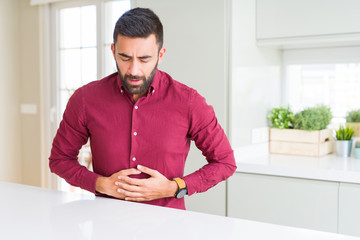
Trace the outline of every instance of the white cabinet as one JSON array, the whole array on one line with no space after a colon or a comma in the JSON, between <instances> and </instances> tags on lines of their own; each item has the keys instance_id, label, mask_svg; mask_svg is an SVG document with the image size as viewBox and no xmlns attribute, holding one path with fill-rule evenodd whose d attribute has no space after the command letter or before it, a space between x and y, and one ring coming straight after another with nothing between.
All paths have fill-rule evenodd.
<instances>
[{"instance_id":1,"label":"white cabinet","mask_svg":"<svg viewBox=\"0 0 360 240\"><path fill-rule=\"evenodd\" d=\"M339 233L344 234L360 236L360 185L358 184L341 183L339 191Z\"/></svg>"},{"instance_id":2,"label":"white cabinet","mask_svg":"<svg viewBox=\"0 0 360 240\"><path fill-rule=\"evenodd\" d=\"M278 44L292 42L317 43L325 42L335 44L342 42L353 42L359 40L360 26L360 1L356 0L333 0L329 1L325 0L257 0L256 15L257 39L259 44L277 40Z\"/></svg>"},{"instance_id":3,"label":"white cabinet","mask_svg":"<svg viewBox=\"0 0 360 240\"><path fill-rule=\"evenodd\" d=\"M235 173L235 175L229 179L228 192L228 216L277 224L306 228L332 232L337 232L337 224L338 192L339 184L334 182L319 181L293 178L241 173Z\"/></svg>"}]
</instances>

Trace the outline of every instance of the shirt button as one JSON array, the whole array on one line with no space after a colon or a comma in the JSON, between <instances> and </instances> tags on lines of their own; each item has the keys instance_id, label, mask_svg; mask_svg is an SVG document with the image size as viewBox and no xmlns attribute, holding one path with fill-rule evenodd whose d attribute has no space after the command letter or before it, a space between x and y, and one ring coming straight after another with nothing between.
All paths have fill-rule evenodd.
<instances>
[{"instance_id":1,"label":"shirt button","mask_svg":"<svg viewBox=\"0 0 360 240\"><path fill-rule=\"evenodd\" d=\"M136 161L136 158L134 157L133 156L132 161Z\"/></svg>"},{"instance_id":2,"label":"shirt button","mask_svg":"<svg viewBox=\"0 0 360 240\"><path fill-rule=\"evenodd\" d=\"M138 106L135 106L135 109L138 109Z\"/></svg>"},{"instance_id":3,"label":"shirt button","mask_svg":"<svg viewBox=\"0 0 360 240\"><path fill-rule=\"evenodd\" d=\"M152 91L152 94L154 94L155 90L154 88Z\"/></svg>"},{"instance_id":4,"label":"shirt button","mask_svg":"<svg viewBox=\"0 0 360 240\"><path fill-rule=\"evenodd\" d=\"M137 132L134 132L134 135L137 136Z\"/></svg>"}]
</instances>

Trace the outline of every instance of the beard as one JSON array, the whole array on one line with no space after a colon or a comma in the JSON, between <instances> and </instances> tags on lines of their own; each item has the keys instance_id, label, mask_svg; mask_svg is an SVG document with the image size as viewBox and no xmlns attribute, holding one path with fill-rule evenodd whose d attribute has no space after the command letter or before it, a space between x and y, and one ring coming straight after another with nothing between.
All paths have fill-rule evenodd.
<instances>
[{"instance_id":1,"label":"beard","mask_svg":"<svg viewBox=\"0 0 360 240\"><path fill-rule=\"evenodd\" d=\"M122 84L129 93L134 94L141 94L145 92L149 87L153 81L153 79L156 73L158 64L158 60L155 66L149 75L150 76L142 76L127 74L123 75L119 69L117 64L116 62L116 67ZM143 83L139 85L132 85L129 80L133 80L131 79L137 80L141 80Z\"/></svg>"}]
</instances>

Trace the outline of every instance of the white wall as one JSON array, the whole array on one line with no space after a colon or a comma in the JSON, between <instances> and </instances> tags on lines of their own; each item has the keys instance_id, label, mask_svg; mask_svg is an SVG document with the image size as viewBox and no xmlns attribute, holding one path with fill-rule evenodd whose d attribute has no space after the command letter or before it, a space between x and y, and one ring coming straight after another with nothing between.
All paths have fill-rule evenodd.
<instances>
[{"instance_id":1,"label":"white wall","mask_svg":"<svg viewBox=\"0 0 360 240\"><path fill-rule=\"evenodd\" d=\"M39 14L38 7L31 7L28 0L0 0L0 7L0 109L1 113L0 124L0 180L15 182L37 186L41 186L41 172L40 119L39 114L31 115L20 114L20 104L25 103L36 104L39 108L40 100L40 77L39 56L40 52L39 37Z\"/></svg>"},{"instance_id":2,"label":"white wall","mask_svg":"<svg viewBox=\"0 0 360 240\"><path fill-rule=\"evenodd\" d=\"M30 6L28 0L19 0L19 5L18 12L20 13L19 18L19 25L18 25L20 41L18 47L20 51L18 62L18 68L20 71L21 88L19 90L21 94L20 99L21 103L26 103L35 104L38 110L36 114L21 114L21 125L22 133L21 137L22 143L22 166L23 170L22 175L22 180L24 184L37 186L41 186L41 144L40 116L39 112L40 106L40 65L39 22L39 10L37 6Z\"/></svg>"},{"instance_id":3,"label":"white wall","mask_svg":"<svg viewBox=\"0 0 360 240\"><path fill-rule=\"evenodd\" d=\"M232 0L232 29L231 86L231 108L230 112L231 118L231 136L232 146L234 149L241 146L251 144L252 128L267 127L267 116L268 112L271 108L280 104L281 98L281 51L256 47L256 17L255 0Z\"/></svg>"},{"instance_id":4,"label":"white wall","mask_svg":"<svg viewBox=\"0 0 360 240\"><path fill-rule=\"evenodd\" d=\"M228 0L184 0L180 1L172 0L137 0L133 1L135 6L148 7L152 9L160 18L164 27L164 45L167 49L164 59L159 68L167 72L175 79L189 86L194 88L207 99L208 104L213 105L218 119L225 131L227 131L227 126L228 116L227 112L228 100L228 71L227 32L228 20L227 7L230 1ZM188 210L198 211L208 213L222 215L226 215L226 198L225 181L204 193L198 194L186 198L186 206ZM195 171L206 163L205 157L201 153L194 144L192 145L186 164L185 174Z\"/></svg>"},{"instance_id":5,"label":"white wall","mask_svg":"<svg viewBox=\"0 0 360 240\"><path fill-rule=\"evenodd\" d=\"M20 58L19 54L18 9L18 0L1 0L0 3L0 84L0 151L0 181L4 181L21 182L22 178L21 159L21 127L19 107L20 95Z\"/></svg>"}]
</instances>

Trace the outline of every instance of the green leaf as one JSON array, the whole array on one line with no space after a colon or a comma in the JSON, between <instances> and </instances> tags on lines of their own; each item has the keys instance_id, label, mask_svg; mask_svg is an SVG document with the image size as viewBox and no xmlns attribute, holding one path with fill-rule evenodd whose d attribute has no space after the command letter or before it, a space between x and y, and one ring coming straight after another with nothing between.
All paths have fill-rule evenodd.
<instances>
[{"instance_id":1,"label":"green leaf","mask_svg":"<svg viewBox=\"0 0 360 240\"><path fill-rule=\"evenodd\" d=\"M273 108L270 113L268 117L273 127L279 128L282 129L293 128L293 114L288 105L288 107Z\"/></svg>"},{"instance_id":2,"label":"green leaf","mask_svg":"<svg viewBox=\"0 0 360 240\"><path fill-rule=\"evenodd\" d=\"M348 112L346 118L346 122L360 122L360 109L358 110L356 110Z\"/></svg>"},{"instance_id":3,"label":"green leaf","mask_svg":"<svg viewBox=\"0 0 360 240\"><path fill-rule=\"evenodd\" d=\"M351 140L354 133L354 129L352 127L348 127L340 126L338 130L336 132L336 139L339 140Z\"/></svg>"},{"instance_id":4,"label":"green leaf","mask_svg":"<svg viewBox=\"0 0 360 240\"><path fill-rule=\"evenodd\" d=\"M309 108L306 109L294 115L294 128L296 129L309 130L321 130L326 128L329 124L332 118L332 114L329 107L328 107L324 105L317 105L317 106Z\"/></svg>"}]
</instances>

